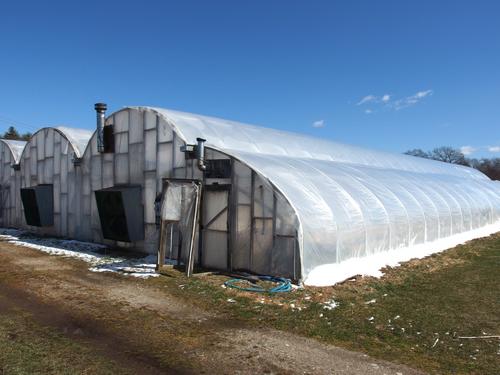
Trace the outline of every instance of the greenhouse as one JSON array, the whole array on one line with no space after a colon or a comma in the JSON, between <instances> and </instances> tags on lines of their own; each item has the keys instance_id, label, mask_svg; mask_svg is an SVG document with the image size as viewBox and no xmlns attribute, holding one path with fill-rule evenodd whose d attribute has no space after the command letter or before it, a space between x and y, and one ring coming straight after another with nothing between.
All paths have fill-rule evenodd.
<instances>
[{"instance_id":1,"label":"greenhouse","mask_svg":"<svg viewBox=\"0 0 500 375\"><path fill-rule=\"evenodd\" d=\"M159 255L159 263L167 258L212 269L253 272L259 274L283 276L312 285L330 285L358 274L377 274L381 267L416 257L421 257L500 230L500 185L474 169L415 157L365 149L292 133L210 117L151 107L127 107L105 117L106 105L96 104L97 127L94 133L66 128L46 128L37 132L26 146L20 158L18 171L9 169L11 185L19 173L21 195L16 202L19 212L31 204L39 217L28 227L44 233L101 243L130 250ZM7 163L6 151L2 151L2 179ZM51 200L38 198L52 196L52 208L37 204ZM20 214L24 224L30 215Z\"/></svg>"},{"instance_id":2,"label":"greenhouse","mask_svg":"<svg viewBox=\"0 0 500 375\"><path fill-rule=\"evenodd\" d=\"M26 144L19 159L19 183L20 199L16 200L17 208L22 218L22 226L38 234L77 238L81 221L80 209L81 167L81 156L92 134L89 130L71 128L59 126L43 128L36 132Z\"/></svg>"}]
</instances>

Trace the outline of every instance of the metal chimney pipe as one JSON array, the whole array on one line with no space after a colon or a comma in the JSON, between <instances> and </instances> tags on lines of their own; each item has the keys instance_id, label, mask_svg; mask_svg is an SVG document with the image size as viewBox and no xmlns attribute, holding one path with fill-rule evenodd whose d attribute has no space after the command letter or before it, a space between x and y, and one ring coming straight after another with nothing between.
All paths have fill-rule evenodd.
<instances>
[{"instance_id":1,"label":"metal chimney pipe","mask_svg":"<svg viewBox=\"0 0 500 375\"><path fill-rule=\"evenodd\" d=\"M196 158L198 162L198 167L201 171L205 171L207 167L204 161L205 150L204 149L204 142L206 142L206 140L201 138L197 138L196 157Z\"/></svg>"},{"instance_id":2,"label":"metal chimney pipe","mask_svg":"<svg viewBox=\"0 0 500 375\"><path fill-rule=\"evenodd\" d=\"M103 153L105 149L104 146L104 137L103 135L104 131L105 117L105 113L107 109L107 105L104 103L96 103L94 107L95 107L97 117L96 120L97 120L96 124L97 144L97 150L99 153Z\"/></svg>"}]
</instances>

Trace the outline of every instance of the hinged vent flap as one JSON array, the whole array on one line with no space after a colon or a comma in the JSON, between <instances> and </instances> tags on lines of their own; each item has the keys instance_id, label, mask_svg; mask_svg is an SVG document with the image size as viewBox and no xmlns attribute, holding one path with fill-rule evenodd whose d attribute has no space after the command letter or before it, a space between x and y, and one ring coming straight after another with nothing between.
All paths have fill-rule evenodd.
<instances>
[{"instance_id":1,"label":"hinged vent flap","mask_svg":"<svg viewBox=\"0 0 500 375\"><path fill-rule=\"evenodd\" d=\"M21 198L24 210L24 214L27 224L31 226L43 227L52 226L54 222L53 193L53 185L49 184L45 184L26 188L21 188Z\"/></svg>"},{"instance_id":2,"label":"hinged vent flap","mask_svg":"<svg viewBox=\"0 0 500 375\"><path fill-rule=\"evenodd\" d=\"M144 223L141 186L116 186L95 191L96 201L100 219L103 237L107 239L126 242L132 242L139 241L144 239Z\"/></svg>"}]
</instances>

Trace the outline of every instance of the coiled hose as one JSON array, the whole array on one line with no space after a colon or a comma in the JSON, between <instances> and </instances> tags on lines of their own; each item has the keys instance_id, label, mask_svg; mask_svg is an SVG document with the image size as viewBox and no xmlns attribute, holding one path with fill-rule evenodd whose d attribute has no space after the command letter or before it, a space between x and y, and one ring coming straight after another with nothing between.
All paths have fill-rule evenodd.
<instances>
[{"instance_id":1,"label":"coiled hose","mask_svg":"<svg viewBox=\"0 0 500 375\"><path fill-rule=\"evenodd\" d=\"M262 281L277 283L278 285L268 289L266 289L245 279L234 278L227 281L224 284L226 287L244 291L252 292L269 293L277 293L288 292L292 290L291 280L285 278L269 276L254 276ZM249 285L248 287L237 285L242 283Z\"/></svg>"}]
</instances>

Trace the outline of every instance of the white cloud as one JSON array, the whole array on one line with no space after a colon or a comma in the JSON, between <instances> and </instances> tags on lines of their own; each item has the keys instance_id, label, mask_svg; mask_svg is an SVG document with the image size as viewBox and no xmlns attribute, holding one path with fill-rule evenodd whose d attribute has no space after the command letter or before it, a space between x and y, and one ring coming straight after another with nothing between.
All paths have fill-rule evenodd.
<instances>
[{"instance_id":1,"label":"white cloud","mask_svg":"<svg viewBox=\"0 0 500 375\"><path fill-rule=\"evenodd\" d=\"M370 114L374 112L370 109L366 109L365 112L366 114Z\"/></svg>"},{"instance_id":2,"label":"white cloud","mask_svg":"<svg viewBox=\"0 0 500 375\"><path fill-rule=\"evenodd\" d=\"M364 97L355 105L359 105L358 106L363 104L377 101L377 97L373 95L368 95Z\"/></svg>"},{"instance_id":3,"label":"white cloud","mask_svg":"<svg viewBox=\"0 0 500 375\"><path fill-rule=\"evenodd\" d=\"M323 120L317 120L312 123L312 127L315 128L321 128L325 127L325 121Z\"/></svg>"},{"instance_id":4,"label":"white cloud","mask_svg":"<svg viewBox=\"0 0 500 375\"><path fill-rule=\"evenodd\" d=\"M356 103L357 107L365 104L374 104L383 106L389 109L399 110L408 107L412 106L416 104L425 98L434 94L432 89L427 90L419 91L413 95L394 100L391 98L394 97L390 94L386 94L379 96L373 95L371 94L364 97ZM365 110L364 113L373 113L373 110Z\"/></svg>"},{"instance_id":5,"label":"white cloud","mask_svg":"<svg viewBox=\"0 0 500 375\"><path fill-rule=\"evenodd\" d=\"M476 151L477 151L477 149L471 146L463 146L461 147L460 148L460 152L466 156L470 155Z\"/></svg>"},{"instance_id":6,"label":"white cloud","mask_svg":"<svg viewBox=\"0 0 500 375\"><path fill-rule=\"evenodd\" d=\"M429 95L432 95L433 91L431 90L427 90L425 91L421 91L416 93L415 96L415 97L419 98L423 98Z\"/></svg>"},{"instance_id":7,"label":"white cloud","mask_svg":"<svg viewBox=\"0 0 500 375\"><path fill-rule=\"evenodd\" d=\"M395 101L392 105L392 107L396 110L398 110L412 106L416 104L422 100L426 97L430 96L433 94L433 90L426 90L424 91L420 91L413 95Z\"/></svg>"},{"instance_id":8,"label":"white cloud","mask_svg":"<svg viewBox=\"0 0 500 375\"><path fill-rule=\"evenodd\" d=\"M489 146L488 149L489 152L500 153L500 146Z\"/></svg>"}]
</instances>

